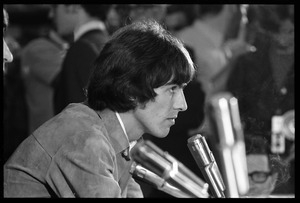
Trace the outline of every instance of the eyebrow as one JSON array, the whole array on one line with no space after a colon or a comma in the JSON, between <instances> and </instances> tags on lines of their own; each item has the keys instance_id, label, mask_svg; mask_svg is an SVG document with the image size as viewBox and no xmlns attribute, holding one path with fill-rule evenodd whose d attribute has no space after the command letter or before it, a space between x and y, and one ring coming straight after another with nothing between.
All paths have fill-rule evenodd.
<instances>
[{"instance_id":1,"label":"eyebrow","mask_svg":"<svg viewBox=\"0 0 300 203\"><path fill-rule=\"evenodd\" d=\"M183 88L184 89L187 85L187 83L183 83L180 85L179 85L175 83L168 83L164 85L166 86L170 85L168 86L178 86L179 88Z\"/></svg>"}]
</instances>

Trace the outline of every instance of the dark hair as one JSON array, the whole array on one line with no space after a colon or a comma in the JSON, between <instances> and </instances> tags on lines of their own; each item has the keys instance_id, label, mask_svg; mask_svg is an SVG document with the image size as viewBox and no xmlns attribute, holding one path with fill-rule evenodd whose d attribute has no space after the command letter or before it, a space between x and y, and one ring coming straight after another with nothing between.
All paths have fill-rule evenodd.
<instances>
[{"instance_id":1,"label":"dark hair","mask_svg":"<svg viewBox=\"0 0 300 203\"><path fill-rule=\"evenodd\" d=\"M187 51L179 40L173 36L157 22L153 20L146 20L133 23L123 27L115 32L110 41L107 42L95 62L94 70L90 78L87 89L87 97L89 106L96 110L102 110L105 108L120 112L124 112L136 108L138 103L144 104L150 100L153 100L156 95L153 89L168 84L176 84L181 85L190 81L194 75L194 65Z\"/></svg>"},{"instance_id":2,"label":"dark hair","mask_svg":"<svg viewBox=\"0 0 300 203\"><path fill-rule=\"evenodd\" d=\"M106 20L107 14L109 10L112 5L110 4L80 4L81 6L90 16L95 17L96 17L101 20L104 21Z\"/></svg>"},{"instance_id":3,"label":"dark hair","mask_svg":"<svg viewBox=\"0 0 300 203\"><path fill-rule=\"evenodd\" d=\"M246 150L246 154L268 154L270 153L269 149L269 145L267 140L264 137L253 134L249 134L245 133L245 140Z\"/></svg>"}]
</instances>

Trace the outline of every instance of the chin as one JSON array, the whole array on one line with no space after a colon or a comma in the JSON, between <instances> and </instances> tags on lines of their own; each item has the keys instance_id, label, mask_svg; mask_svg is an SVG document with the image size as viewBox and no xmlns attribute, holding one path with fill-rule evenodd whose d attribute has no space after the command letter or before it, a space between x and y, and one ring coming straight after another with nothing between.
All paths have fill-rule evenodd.
<instances>
[{"instance_id":1,"label":"chin","mask_svg":"<svg viewBox=\"0 0 300 203\"><path fill-rule=\"evenodd\" d=\"M170 129L169 129L167 130L166 130L154 133L149 133L158 138L163 138L167 137L168 133L169 135Z\"/></svg>"}]
</instances>

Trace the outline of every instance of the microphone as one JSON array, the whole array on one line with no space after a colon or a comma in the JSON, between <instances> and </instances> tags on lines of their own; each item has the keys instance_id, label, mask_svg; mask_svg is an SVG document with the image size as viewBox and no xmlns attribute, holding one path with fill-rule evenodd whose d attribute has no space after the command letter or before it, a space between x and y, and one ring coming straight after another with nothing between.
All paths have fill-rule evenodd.
<instances>
[{"instance_id":1,"label":"microphone","mask_svg":"<svg viewBox=\"0 0 300 203\"><path fill-rule=\"evenodd\" d=\"M205 137L199 134L196 135L188 139L188 147L193 157L205 178L205 179L209 184L210 191L211 191L214 197L219 198L224 198L225 196L224 192L225 188L225 186L220 172L217 164L215 160L212 152L209 148L207 143Z\"/></svg>"},{"instance_id":2,"label":"microphone","mask_svg":"<svg viewBox=\"0 0 300 203\"><path fill-rule=\"evenodd\" d=\"M177 188L169 184L163 179L154 173L148 170L135 162L133 162L130 172L135 179L138 179L156 188L161 191L178 198L188 198L192 197L190 195L183 192Z\"/></svg>"},{"instance_id":3,"label":"microphone","mask_svg":"<svg viewBox=\"0 0 300 203\"><path fill-rule=\"evenodd\" d=\"M208 192L207 192L209 185L204 182L191 171L180 162L166 152L163 151L150 141L146 139L144 142L140 142L135 145L130 152L133 159L136 163L160 177L162 180L186 194L190 197L208 198L209 196Z\"/></svg>"},{"instance_id":4,"label":"microphone","mask_svg":"<svg viewBox=\"0 0 300 203\"><path fill-rule=\"evenodd\" d=\"M213 146L217 160L220 165L222 175L226 187L225 192L226 197L238 197L247 193L249 189L249 184L247 167L244 137L239 113L238 100L228 92L221 92L212 96L208 104L208 115L212 132L211 143L215 143Z\"/></svg>"}]
</instances>

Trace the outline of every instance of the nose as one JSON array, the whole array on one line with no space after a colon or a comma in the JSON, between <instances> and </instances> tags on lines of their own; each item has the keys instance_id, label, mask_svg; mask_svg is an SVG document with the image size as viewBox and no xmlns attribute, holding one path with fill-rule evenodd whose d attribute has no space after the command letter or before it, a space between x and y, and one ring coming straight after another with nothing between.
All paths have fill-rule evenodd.
<instances>
[{"instance_id":1,"label":"nose","mask_svg":"<svg viewBox=\"0 0 300 203\"><path fill-rule=\"evenodd\" d=\"M3 40L3 52L4 56L3 60L5 60L2 62L12 62L13 60L13 56L11 52L4 39Z\"/></svg>"},{"instance_id":2,"label":"nose","mask_svg":"<svg viewBox=\"0 0 300 203\"><path fill-rule=\"evenodd\" d=\"M177 108L180 111L186 111L188 107L186 101L185 96L183 90L184 89L181 89L179 94L178 95L178 96L174 104L176 110Z\"/></svg>"}]
</instances>

